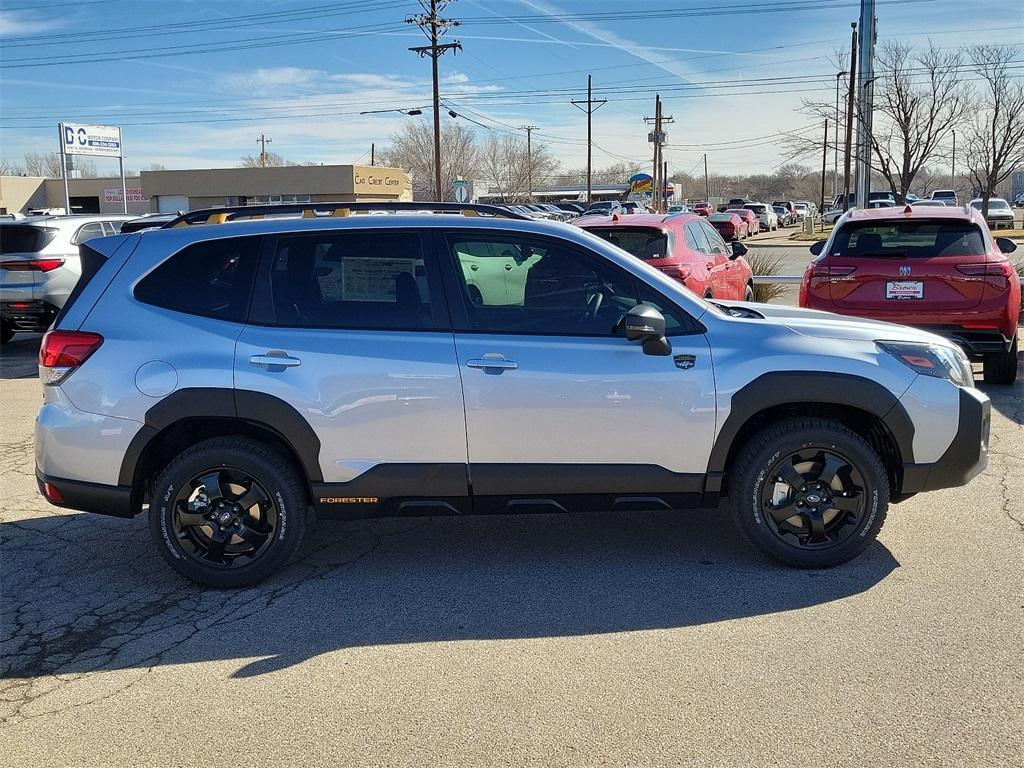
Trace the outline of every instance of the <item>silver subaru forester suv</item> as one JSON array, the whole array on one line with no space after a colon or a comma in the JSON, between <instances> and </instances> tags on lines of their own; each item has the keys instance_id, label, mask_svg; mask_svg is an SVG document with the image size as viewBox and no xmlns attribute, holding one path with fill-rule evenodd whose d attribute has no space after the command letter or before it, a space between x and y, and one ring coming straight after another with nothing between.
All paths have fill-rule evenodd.
<instances>
[{"instance_id":1,"label":"silver subaru forester suv","mask_svg":"<svg viewBox=\"0 0 1024 768\"><path fill-rule=\"evenodd\" d=\"M987 466L989 399L975 388L970 364L951 341L910 328L785 307L705 301L642 261L577 227L529 220L487 205L341 203L211 210L186 214L162 228L92 241L82 248L84 278L40 348L43 401L36 424L36 462L40 491L54 505L125 517L145 512L160 553L177 572L204 584L226 587L254 584L282 566L297 547L312 513L325 518L714 507L724 498L742 533L765 554L795 567L830 567L854 558L875 539L890 505L918 492L964 484ZM409 208L425 208L439 215L406 215ZM382 207L392 215L360 215Z\"/></svg>"}]
</instances>

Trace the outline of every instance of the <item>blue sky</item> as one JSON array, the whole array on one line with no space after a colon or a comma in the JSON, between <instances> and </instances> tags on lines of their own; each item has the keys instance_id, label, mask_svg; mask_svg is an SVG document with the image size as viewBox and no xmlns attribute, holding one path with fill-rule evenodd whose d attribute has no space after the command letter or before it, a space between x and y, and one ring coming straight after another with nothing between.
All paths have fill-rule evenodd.
<instances>
[{"instance_id":1,"label":"blue sky","mask_svg":"<svg viewBox=\"0 0 1024 768\"><path fill-rule=\"evenodd\" d=\"M295 162L367 163L371 141L381 145L406 121L430 119L396 114L358 115L362 110L426 107L430 102L430 62L406 50L425 41L420 31L402 21L421 9L415 0L250 0L2 0L0 12L0 155L16 162L28 151L54 151L59 120L122 125L128 168L160 163L170 168L234 166L242 154L256 154L260 131L273 139L270 149ZM834 89L833 49L849 45L849 22L859 15L856 0L778 0L774 3L638 0L457 0L444 13L464 23L447 36L462 43L463 52L441 58L442 98L451 108L497 132L528 124L539 126L534 140L547 140L566 168L585 164L585 116L567 102L585 96L587 71L593 73L595 97L609 99L594 115L595 166L651 157L642 116L651 115L656 90L676 122L668 127L670 168L685 171L698 168L707 149L711 168L723 172L767 172L781 161L776 133L785 130L818 130L796 111L802 96L831 99ZM1024 43L1024 2L1010 0L878 0L879 36L951 48L979 42L1005 44Z\"/></svg>"}]
</instances>

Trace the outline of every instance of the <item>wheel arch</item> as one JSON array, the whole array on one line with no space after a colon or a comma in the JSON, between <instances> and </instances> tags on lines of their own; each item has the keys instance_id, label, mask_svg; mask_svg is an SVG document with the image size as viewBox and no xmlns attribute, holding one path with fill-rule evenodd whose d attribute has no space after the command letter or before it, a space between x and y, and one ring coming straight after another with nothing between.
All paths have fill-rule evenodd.
<instances>
[{"instance_id":1,"label":"wheel arch","mask_svg":"<svg viewBox=\"0 0 1024 768\"><path fill-rule=\"evenodd\" d=\"M119 485L131 487L131 508L135 514L140 510L148 488L162 468L178 453L205 439L227 436L245 436L273 445L292 462L307 485L324 480L319 461L320 442L307 421L290 404L270 395L253 391L194 388L179 390L150 408L145 417L145 424L130 443L119 472Z\"/></svg>"},{"instance_id":2,"label":"wheel arch","mask_svg":"<svg viewBox=\"0 0 1024 768\"><path fill-rule=\"evenodd\" d=\"M729 470L736 455L752 435L769 424L793 416L814 416L832 418L866 439L879 455L886 467L893 496L898 497L902 485L904 463L913 463L913 423L895 395L878 383L858 375L812 372L779 372L764 374L737 391L732 397L730 413L719 432L709 459L706 492L713 495L727 495Z\"/></svg>"}]
</instances>

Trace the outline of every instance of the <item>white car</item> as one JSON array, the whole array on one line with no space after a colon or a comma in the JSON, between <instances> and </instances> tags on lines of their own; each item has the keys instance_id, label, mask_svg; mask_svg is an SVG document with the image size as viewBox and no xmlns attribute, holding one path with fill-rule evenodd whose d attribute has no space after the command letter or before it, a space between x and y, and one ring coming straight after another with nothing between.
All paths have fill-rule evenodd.
<instances>
[{"instance_id":1,"label":"white car","mask_svg":"<svg viewBox=\"0 0 1024 768\"><path fill-rule=\"evenodd\" d=\"M770 231L777 230L779 226L779 220L778 216L771 206L764 203L756 203L746 203L743 207L753 212L758 217L761 231Z\"/></svg>"},{"instance_id":2,"label":"white car","mask_svg":"<svg viewBox=\"0 0 1024 768\"><path fill-rule=\"evenodd\" d=\"M1005 199L993 197L989 201L987 209L984 213L985 218L991 230L996 230L1005 228L1010 229L1014 228L1015 218L1012 208ZM969 205L973 208L980 211L982 206L982 198L977 198L970 201Z\"/></svg>"}]
</instances>

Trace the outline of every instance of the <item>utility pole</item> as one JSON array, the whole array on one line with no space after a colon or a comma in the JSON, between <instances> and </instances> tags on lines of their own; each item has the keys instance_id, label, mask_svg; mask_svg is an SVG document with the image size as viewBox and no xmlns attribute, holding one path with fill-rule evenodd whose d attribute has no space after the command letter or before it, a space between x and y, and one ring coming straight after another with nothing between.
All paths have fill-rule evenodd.
<instances>
[{"instance_id":1,"label":"utility pole","mask_svg":"<svg viewBox=\"0 0 1024 768\"><path fill-rule=\"evenodd\" d=\"M875 0L861 0L860 30L858 64L858 105L856 167L854 188L858 205L863 208L868 207L871 182L871 172L873 113L874 53L876 33Z\"/></svg>"},{"instance_id":2,"label":"utility pole","mask_svg":"<svg viewBox=\"0 0 1024 768\"><path fill-rule=\"evenodd\" d=\"M952 153L951 176L950 188L956 190L955 181L955 173L956 151L956 133L954 129L952 132Z\"/></svg>"},{"instance_id":3,"label":"utility pole","mask_svg":"<svg viewBox=\"0 0 1024 768\"><path fill-rule=\"evenodd\" d=\"M570 103L583 111L587 113L587 206L589 207L592 201L592 113L608 102L604 99L595 100L592 96L592 76L588 74L587 97L586 101L580 100L572 100ZM586 109L583 109L582 105L586 105Z\"/></svg>"},{"instance_id":4,"label":"utility pole","mask_svg":"<svg viewBox=\"0 0 1024 768\"><path fill-rule=\"evenodd\" d=\"M443 194L441 176L440 128L440 106L438 76L438 58L448 50L457 51L463 49L458 41L439 45L438 41L450 28L460 25L459 21L440 18L439 15L451 0L420 0L420 4L427 13L406 18L406 23L416 24L430 38L430 45L408 48L422 56L430 56L432 63L434 137L434 174L436 201L443 202Z\"/></svg>"},{"instance_id":5,"label":"utility pole","mask_svg":"<svg viewBox=\"0 0 1024 768\"><path fill-rule=\"evenodd\" d=\"M832 183L832 196L834 200L837 193L838 175L839 130L839 110L840 100L839 95L840 81L847 71L841 71L836 74L835 118L834 125L835 135L833 172Z\"/></svg>"},{"instance_id":6,"label":"utility pole","mask_svg":"<svg viewBox=\"0 0 1024 768\"><path fill-rule=\"evenodd\" d=\"M525 126L520 126L520 130L526 131L527 135L527 149L528 155L527 159L528 187L528 200L533 201L532 166L532 146L531 139L532 131L538 130L537 126L529 125Z\"/></svg>"},{"instance_id":7,"label":"utility pole","mask_svg":"<svg viewBox=\"0 0 1024 768\"><path fill-rule=\"evenodd\" d=\"M371 143L370 162L371 167L375 165L375 143Z\"/></svg>"},{"instance_id":8,"label":"utility pole","mask_svg":"<svg viewBox=\"0 0 1024 768\"><path fill-rule=\"evenodd\" d=\"M705 187L706 194L704 200L710 204L710 192L708 171L707 160L707 155L708 154L704 153L704 165Z\"/></svg>"},{"instance_id":9,"label":"utility pole","mask_svg":"<svg viewBox=\"0 0 1024 768\"><path fill-rule=\"evenodd\" d=\"M663 146L666 135L662 128L664 124L674 122L673 116L663 116L662 104L660 95L656 94L655 111L655 118L643 117L645 123L650 124L653 120L654 130L648 136L648 140L654 144L654 148L652 164L652 202L656 212L661 212L663 204L663 191L665 187L665 179L663 155Z\"/></svg>"},{"instance_id":10,"label":"utility pole","mask_svg":"<svg viewBox=\"0 0 1024 768\"><path fill-rule=\"evenodd\" d=\"M666 160L662 159L662 168L661 179L662 183L661 192L661 199L663 207L667 201L667 196L668 178L667 167L668 165ZM667 206L664 212L667 212Z\"/></svg>"},{"instance_id":11,"label":"utility pole","mask_svg":"<svg viewBox=\"0 0 1024 768\"><path fill-rule=\"evenodd\" d=\"M260 166L264 168L267 167L268 159L268 155L266 149L266 144L272 142L272 139L267 138L262 132L260 136L257 140L257 143L261 145L261 150L259 158Z\"/></svg>"},{"instance_id":12,"label":"utility pole","mask_svg":"<svg viewBox=\"0 0 1024 768\"><path fill-rule=\"evenodd\" d=\"M827 118L824 122L823 149L821 184L821 206L820 210L825 211L825 181L827 161L828 139L828 122Z\"/></svg>"},{"instance_id":13,"label":"utility pole","mask_svg":"<svg viewBox=\"0 0 1024 768\"><path fill-rule=\"evenodd\" d=\"M851 23L851 58L849 74L849 84L847 98L847 108L845 142L843 212L849 209L849 202L852 142L853 128L855 76L857 64L857 23Z\"/></svg>"}]
</instances>

